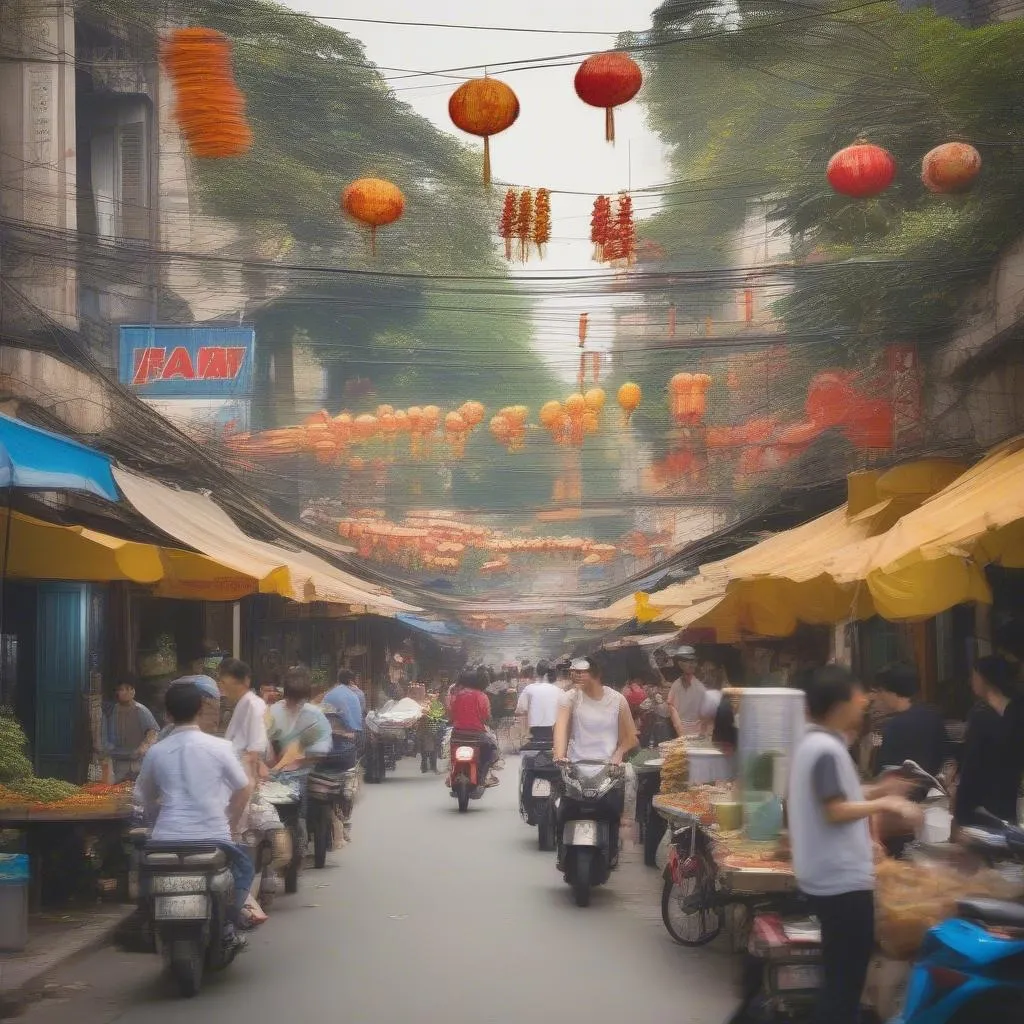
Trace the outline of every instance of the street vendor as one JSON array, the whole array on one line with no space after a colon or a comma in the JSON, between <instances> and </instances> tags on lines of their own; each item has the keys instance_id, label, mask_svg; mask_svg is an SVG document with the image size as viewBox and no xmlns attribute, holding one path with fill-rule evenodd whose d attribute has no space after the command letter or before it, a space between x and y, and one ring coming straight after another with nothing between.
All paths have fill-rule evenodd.
<instances>
[{"instance_id":1,"label":"street vendor","mask_svg":"<svg viewBox=\"0 0 1024 1024\"><path fill-rule=\"evenodd\" d=\"M126 680L119 683L114 692L115 701L105 712L103 719L102 742L103 752L110 759L113 783L118 783L136 775L143 756L156 740L159 732L157 722L150 710L135 699L136 689L133 681Z\"/></svg>"},{"instance_id":2,"label":"street vendor","mask_svg":"<svg viewBox=\"0 0 1024 1024\"><path fill-rule=\"evenodd\" d=\"M875 939L874 910L875 869L869 819L885 812L900 817L911 829L922 817L919 808L898 794L906 789L905 781L892 776L875 787L863 788L848 749L848 737L861 727L868 701L862 685L844 668L831 664L808 674L803 680L809 727L794 751L790 773L787 811L795 876L821 925L824 982L813 1019L816 1024L856 1024Z\"/></svg>"},{"instance_id":3,"label":"street vendor","mask_svg":"<svg viewBox=\"0 0 1024 1024\"><path fill-rule=\"evenodd\" d=\"M676 648L671 654L672 662L679 674L669 691L668 700L677 736L694 735L702 731L701 718L707 691L702 681L696 677L697 657L693 647L684 645Z\"/></svg>"}]
</instances>

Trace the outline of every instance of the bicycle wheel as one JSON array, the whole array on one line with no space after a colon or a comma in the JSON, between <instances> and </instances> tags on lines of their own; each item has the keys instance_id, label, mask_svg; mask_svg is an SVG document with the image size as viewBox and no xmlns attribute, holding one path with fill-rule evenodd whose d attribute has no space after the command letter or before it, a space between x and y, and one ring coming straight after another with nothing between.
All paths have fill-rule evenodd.
<instances>
[{"instance_id":1,"label":"bicycle wheel","mask_svg":"<svg viewBox=\"0 0 1024 1024\"><path fill-rule=\"evenodd\" d=\"M696 875L677 882L670 873L666 872L662 896L662 918L667 931L676 943L690 947L702 946L711 942L720 934L724 921L724 909L718 901L711 872L705 864Z\"/></svg>"}]
</instances>

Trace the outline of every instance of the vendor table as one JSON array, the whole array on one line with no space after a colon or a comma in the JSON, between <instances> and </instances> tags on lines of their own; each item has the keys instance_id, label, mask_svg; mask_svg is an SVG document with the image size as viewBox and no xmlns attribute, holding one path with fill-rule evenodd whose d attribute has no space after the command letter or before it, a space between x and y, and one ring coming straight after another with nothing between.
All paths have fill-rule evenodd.
<instances>
[{"instance_id":1,"label":"vendor table","mask_svg":"<svg viewBox=\"0 0 1024 1024\"><path fill-rule=\"evenodd\" d=\"M57 888L70 895L75 884L75 876L64 868L51 868L48 862L76 831L82 844L82 858L85 859L85 840L87 836L95 836L100 847L105 844L108 849L115 846L120 850L120 841L131 814L130 807L94 813L79 813L11 808L0 811L0 828L25 832L27 852L30 858L30 907L35 910L42 906L44 894L49 898Z\"/></svg>"}]
</instances>

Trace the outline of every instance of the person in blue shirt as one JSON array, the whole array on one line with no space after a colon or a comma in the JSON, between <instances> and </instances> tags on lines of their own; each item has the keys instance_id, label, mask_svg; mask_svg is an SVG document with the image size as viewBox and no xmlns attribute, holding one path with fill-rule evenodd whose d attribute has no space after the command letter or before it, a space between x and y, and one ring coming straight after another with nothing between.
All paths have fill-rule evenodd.
<instances>
[{"instance_id":1,"label":"person in blue shirt","mask_svg":"<svg viewBox=\"0 0 1024 1024\"><path fill-rule=\"evenodd\" d=\"M361 704L358 695L351 687L355 676L350 670L340 669L337 675L337 685L326 693L320 707L328 717L332 727L333 751L332 766L344 771L356 767L357 751L363 728L363 720Z\"/></svg>"}]
</instances>

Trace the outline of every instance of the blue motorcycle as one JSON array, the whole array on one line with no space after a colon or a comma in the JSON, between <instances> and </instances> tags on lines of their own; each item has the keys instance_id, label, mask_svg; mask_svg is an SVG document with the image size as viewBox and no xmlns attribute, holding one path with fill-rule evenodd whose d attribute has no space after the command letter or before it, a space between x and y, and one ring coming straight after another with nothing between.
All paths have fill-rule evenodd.
<instances>
[{"instance_id":1,"label":"blue motorcycle","mask_svg":"<svg viewBox=\"0 0 1024 1024\"><path fill-rule=\"evenodd\" d=\"M929 932L909 981L904 1008L890 1024L1005 1024L1024 1020L1024 905L988 899L963 900L958 907L958 917L941 923ZM966 839L996 857L1024 862L1024 830L992 818L994 830L964 829Z\"/></svg>"}]
</instances>

